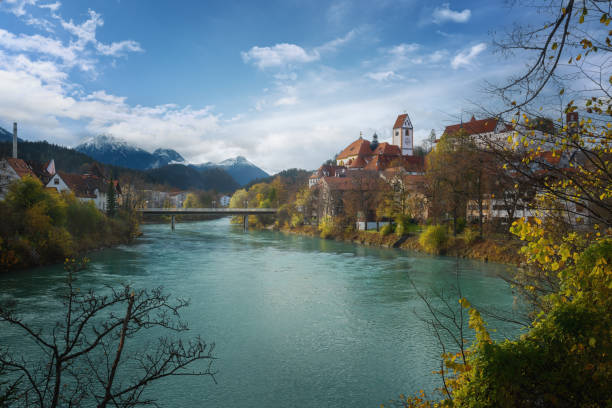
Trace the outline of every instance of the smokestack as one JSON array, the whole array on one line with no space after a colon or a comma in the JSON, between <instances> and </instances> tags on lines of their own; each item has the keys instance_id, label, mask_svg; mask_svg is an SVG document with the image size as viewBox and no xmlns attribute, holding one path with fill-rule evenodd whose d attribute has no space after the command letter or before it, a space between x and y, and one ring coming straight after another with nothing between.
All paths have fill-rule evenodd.
<instances>
[{"instance_id":1,"label":"smokestack","mask_svg":"<svg viewBox=\"0 0 612 408\"><path fill-rule=\"evenodd\" d=\"M13 158L17 159L17 145L18 141L17 136L17 124L15 121L13 124Z\"/></svg>"}]
</instances>

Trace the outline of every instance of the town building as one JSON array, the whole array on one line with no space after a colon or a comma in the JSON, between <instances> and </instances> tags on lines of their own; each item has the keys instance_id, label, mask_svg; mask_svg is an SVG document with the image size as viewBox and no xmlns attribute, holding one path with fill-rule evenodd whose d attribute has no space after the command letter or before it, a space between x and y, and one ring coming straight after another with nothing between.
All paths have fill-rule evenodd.
<instances>
[{"instance_id":1,"label":"town building","mask_svg":"<svg viewBox=\"0 0 612 408\"><path fill-rule=\"evenodd\" d=\"M98 175L89 172L81 175L59 171L53 175L46 185L47 188L52 188L61 193L65 191L72 192L79 201L84 202L91 201L100 211L106 211L108 202L108 193L110 181ZM115 190L116 199L118 204L120 203L121 189L118 181L113 180L112 185Z\"/></svg>"},{"instance_id":2,"label":"town building","mask_svg":"<svg viewBox=\"0 0 612 408\"><path fill-rule=\"evenodd\" d=\"M37 178L31 166L22 159L14 158L6 158L0 160L0 199L4 199L8 191L9 185L13 182L21 179L27 176Z\"/></svg>"},{"instance_id":3,"label":"town building","mask_svg":"<svg viewBox=\"0 0 612 408\"><path fill-rule=\"evenodd\" d=\"M175 207L176 208L182 208L183 204L187 197L187 192L181 191L175 191L168 193L168 198L170 202L171 206Z\"/></svg>"},{"instance_id":4,"label":"town building","mask_svg":"<svg viewBox=\"0 0 612 408\"><path fill-rule=\"evenodd\" d=\"M346 174L346 167L342 165L324 164L309 177L309 187L312 187L319 183L323 177L344 177Z\"/></svg>"},{"instance_id":5,"label":"town building","mask_svg":"<svg viewBox=\"0 0 612 408\"><path fill-rule=\"evenodd\" d=\"M473 115L469 121L447 126L446 127L442 135L452 135L460 133L477 138L489 138L493 137L496 139L501 139L505 136L507 139L508 132L512 132L512 128L501 120L496 118L488 118L477 120Z\"/></svg>"},{"instance_id":6,"label":"town building","mask_svg":"<svg viewBox=\"0 0 612 408\"><path fill-rule=\"evenodd\" d=\"M221 207L228 207L230 203L231 197L226 195L222 195L219 199L219 203Z\"/></svg>"},{"instance_id":7,"label":"town building","mask_svg":"<svg viewBox=\"0 0 612 408\"><path fill-rule=\"evenodd\" d=\"M391 182L391 175L401 175L402 180L406 181L408 177L419 178L419 183L409 183L405 188L415 189L416 198L416 184L421 185L425 165L423 156L414 156L413 127L408 114L402 114L397 117L392 129L392 143L379 142L376 132L370 141L361 136L351 143L336 156L334 162L324 164L309 177L309 187L319 189L320 204L318 217L331 216L336 216L345 211L344 204L347 197L351 197L351 201L355 202L354 198L365 201L359 211L357 225L357 229L370 229L380 227L380 221L376 216L376 209L373 205L375 200L368 199L369 196L375 196Z\"/></svg>"}]
</instances>

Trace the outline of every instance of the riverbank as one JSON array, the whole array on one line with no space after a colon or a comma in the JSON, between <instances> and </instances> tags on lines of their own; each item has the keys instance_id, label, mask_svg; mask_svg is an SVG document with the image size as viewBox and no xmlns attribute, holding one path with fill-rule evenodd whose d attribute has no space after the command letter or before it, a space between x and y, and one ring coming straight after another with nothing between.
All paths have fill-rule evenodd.
<instances>
[{"instance_id":1,"label":"riverbank","mask_svg":"<svg viewBox=\"0 0 612 408\"><path fill-rule=\"evenodd\" d=\"M460 237L452 237L446 249L440 255L452 256L461 258L479 260L485 262L492 262L504 264L518 265L522 263L523 259L519 252L522 244L519 240L509 239L495 239L487 238L468 244ZM394 234L382 235L376 231L356 231L342 234L336 234L327 238L338 241L351 242L356 244L375 247L396 248L421 252L428 252L420 245L418 235L408 235L400 237ZM280 231L287 233L317 237L321 234L317 227L305 225L299 227L281 228Z\"/></svg>"}]
</instances>

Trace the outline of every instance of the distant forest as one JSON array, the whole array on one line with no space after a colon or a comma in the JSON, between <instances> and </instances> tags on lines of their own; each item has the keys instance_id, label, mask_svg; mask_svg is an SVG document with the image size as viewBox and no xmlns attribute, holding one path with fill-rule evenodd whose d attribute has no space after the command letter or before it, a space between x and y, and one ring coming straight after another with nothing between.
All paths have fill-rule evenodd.
<instances>
[{"instance_id":1,"label":"distant forest","mask_svg":"<svg viewBox=\"0 0 612 408\"><path fill-rule=\"evenodd\" d=\"M224 193L233 193L239 186L229 173L222 169L217 168L201 169L178 164L169 165L160 168L143 171L129 169L100 163L88 156L75 150L43 141L35 142L20 141L18 148L18 157L22 159L43 162L54 159L57 170L72 173L80 173L90 165L97 162L113 178L120 179L124 176L140 178L144 182L162 189L197 190L212 190ZM12 142L0 142L0 158L12 156Z\"/></svg>"}]
</instances>

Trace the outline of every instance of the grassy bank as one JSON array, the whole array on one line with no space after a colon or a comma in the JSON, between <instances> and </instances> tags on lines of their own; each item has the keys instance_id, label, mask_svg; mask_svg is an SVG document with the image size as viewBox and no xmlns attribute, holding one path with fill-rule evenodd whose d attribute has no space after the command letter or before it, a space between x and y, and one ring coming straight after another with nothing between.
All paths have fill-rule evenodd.
<instances>
[{"instance_id":1,"label":"grassy bank","mask_svg":"<svg viewBox=\"0 0 612 408\"><path fill-rule=\"evenodd\" d=\"M452 237L451 235L445 248L439 254L444 255L483 261L517 265L524 262L518 251L522 245L518 239L488 238L467 243L463 236ZM420 233L399 237L395 234L383 235L376 231L354 231L350 232L334 233L326 238L369 246L405 249L420 252L428 252L419 241ZM303 225L305 226L280 228L284 232L316 237L320 237L320 230L315 226Z\"/></svg>"}]
</instances>

